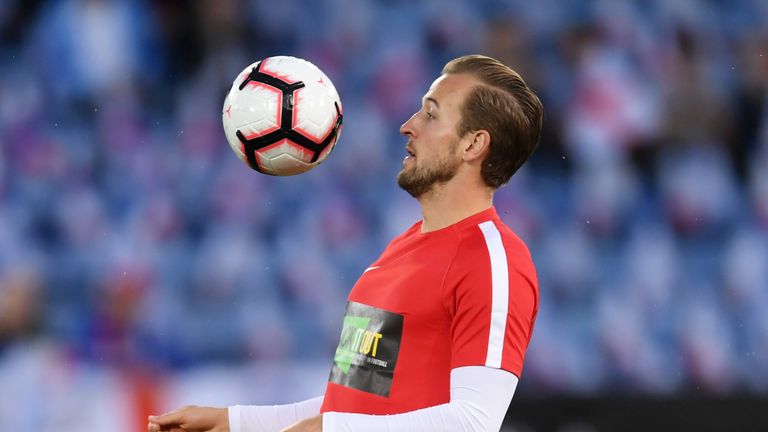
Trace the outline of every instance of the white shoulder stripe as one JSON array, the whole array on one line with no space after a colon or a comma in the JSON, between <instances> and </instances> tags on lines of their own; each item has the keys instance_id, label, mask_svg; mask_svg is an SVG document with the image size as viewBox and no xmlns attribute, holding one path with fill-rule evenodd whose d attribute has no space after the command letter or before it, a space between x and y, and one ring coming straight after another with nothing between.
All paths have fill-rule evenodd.
<instances>
[{"instance_id":1,"label":"white shoulder stripe","mask_svg":"<svg viewBox=\"0 0 768 432\"><path fill-rule=\"evenodd\" d=\"M485 365L489 367L500 368L502 359L509 302L508 271L507 257L502 243L501 236L493 221L487 221L478 225L482 232L489 252L492 278L492 290L490 328L486 361Z\"/></svg>"}]
</instances>

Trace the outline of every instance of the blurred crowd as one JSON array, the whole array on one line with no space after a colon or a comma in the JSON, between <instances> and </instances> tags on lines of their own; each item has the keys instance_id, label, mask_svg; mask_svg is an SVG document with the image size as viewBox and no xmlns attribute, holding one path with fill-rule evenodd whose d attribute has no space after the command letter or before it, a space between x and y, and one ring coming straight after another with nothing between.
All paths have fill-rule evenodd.
<instances>
[{"instance_id":1,"label":"blurred crowd","mask_svg":"<svg viewBox=\"0 0 768 432\"><path fill-rule=\"evenodd\" d=\"M495 56L519 71L543 99L546 110L544 139L534 157L495 198L498 212L530 246L540 277L540 311L519 394L768 394L768 3L760 0L702 1L687 0L621 1L296 0L280 1L203 0L194 2L106 0L38 1L0 0L0 396L35 382L42 388L66 380L67 370L117 371L139 389L138 403L150 404L155 383L216 364L243 367L297 362L325 377L339 335L346 293L392 237L420 218L417 203L395 185L406 141L397 133L447 59L472 52ZM292 55L313 61L332 79L344 102L344 127L339 144L326 162L307 174L283 179L250 171L229 149L220 124L221 104L234 76L251 62L269 55ZM287 392L280 383L254 390L242 377L238 383L257 399ZM0 417L24 400L0 397Z\"/></svg>"}]
</instances>

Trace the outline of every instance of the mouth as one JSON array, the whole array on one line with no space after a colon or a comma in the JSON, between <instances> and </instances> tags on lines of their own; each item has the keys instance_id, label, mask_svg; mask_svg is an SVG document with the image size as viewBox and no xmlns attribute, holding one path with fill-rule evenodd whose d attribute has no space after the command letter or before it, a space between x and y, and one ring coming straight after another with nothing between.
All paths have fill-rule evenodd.
<instances>
[{"instance_id":1,"label":"mouth","mask_svg":"<svg viewBox=\"0 0 768 432\"><path fill-rule=\"evenodd\" d=\"M411 161L415 160L415 153L411 147L410 146L406 146L406 155L403 160L403 164L405 164L409 161Z\"/></svg>"}]
</instances>

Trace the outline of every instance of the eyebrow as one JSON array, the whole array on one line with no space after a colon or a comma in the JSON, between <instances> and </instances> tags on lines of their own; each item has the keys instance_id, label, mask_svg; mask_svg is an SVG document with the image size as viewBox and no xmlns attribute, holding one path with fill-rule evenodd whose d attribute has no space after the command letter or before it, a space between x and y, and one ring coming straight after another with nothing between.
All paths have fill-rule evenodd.
<instances>
[{"instance_id":1,"label":"eyebrow","mask_svg":"<svg viewBox=\"0 0 768 432\"><path fill-rule=\"evenodd\" d=\"M425 97L424 100L425 102L428 101L432 102L438 109L440 106L436 99L435 99L431 97Z\"/></svg>"}]
</instances>

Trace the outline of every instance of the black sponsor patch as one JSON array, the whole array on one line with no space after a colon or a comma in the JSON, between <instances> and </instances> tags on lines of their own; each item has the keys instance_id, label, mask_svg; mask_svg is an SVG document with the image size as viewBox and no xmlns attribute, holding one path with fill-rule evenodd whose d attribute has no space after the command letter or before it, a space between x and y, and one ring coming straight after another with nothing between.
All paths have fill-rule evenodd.
<instances>
[{"instance_id":1,"label":"black sponsor patch","mask_svg":"<svg viewBox=\"0 0 768 432\"><path fill-rule=\"evenodd\" d=\"M403 328L403 316L363 304L349 301L347 305L341 336L334 358L334 363L328 381L382 396L388 397L390 390L400 346Z\"/></svg>"}]
</instances>

